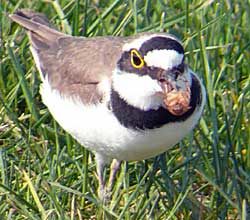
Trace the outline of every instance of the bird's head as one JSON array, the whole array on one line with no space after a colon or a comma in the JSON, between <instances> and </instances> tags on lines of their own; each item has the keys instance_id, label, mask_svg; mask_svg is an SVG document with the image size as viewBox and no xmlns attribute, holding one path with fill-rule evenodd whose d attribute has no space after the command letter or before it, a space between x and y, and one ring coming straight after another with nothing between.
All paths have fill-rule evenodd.
<instances>
[{"instance_id":1,"label":"bird's head","mask_svg":"<svg viewBox=\"0 0 250 220\"><path fill-rule=\"evenodd\" d=\"M152 109L156 110L162 107L166 109L174 115L182 115L188 110L191 97L191 73L184 61L184 50L180 41L171 35L165 34L151 34L149 35L140 35L129 40L124 44L121 56L117 63L116 69L113 74L112 85L114 90L129 104L142 110L146 111Z\"/></svg>"}]
</instances>

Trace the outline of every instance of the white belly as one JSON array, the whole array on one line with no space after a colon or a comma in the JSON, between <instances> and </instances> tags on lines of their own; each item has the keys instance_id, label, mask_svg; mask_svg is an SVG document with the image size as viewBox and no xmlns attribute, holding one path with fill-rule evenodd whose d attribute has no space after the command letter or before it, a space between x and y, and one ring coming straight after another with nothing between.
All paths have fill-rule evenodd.
<instances>
[{"instance_id":1,"label":"white belly","mask_svg":"<svg viewBox=\"0 0 250 220\"><path fill-rule=\"evenodd\" d=\"M170 123L160 128L148 130L134 130L123 127L105 105L101 104L93 106L83 105L80 100L75 100L63 97L55 90L52 90L46 79L41 86L41 94L44 102L57 122L80 143L85 147L92 151L97 152L110 158L115 158L121 160L125 160L129 161L134 160L141 160L149 158L159 154L165 151L177 143L193 128L200 116L202 107L188 119L184 122L178 123Z\"/></svg>"}]
</instances>

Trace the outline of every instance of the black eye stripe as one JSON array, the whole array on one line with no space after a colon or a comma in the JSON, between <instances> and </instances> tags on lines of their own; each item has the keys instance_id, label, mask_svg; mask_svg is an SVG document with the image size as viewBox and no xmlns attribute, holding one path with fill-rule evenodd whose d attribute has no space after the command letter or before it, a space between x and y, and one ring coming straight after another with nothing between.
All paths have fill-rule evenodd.
<instances>
[{"instance_id":1,"label":"black eye stripe","mask_svg":"<svg viewBox=\"0 0 250 220\"><path fill-rule=\"evenodd\" d=\"M157 37L153 37L150 39L144 42L138 50L133 48L130 49L132 50L124 51L122 54L120 58L117 63L117 67L121 70L130 73L134 73L140 75L148 75L155 80L157 73L161 68L157 67L151 67L147 66L146 62L144 62L144 57L149 51L156 50L174 50L179 53L183 55L183 59L180 65L177 64L174 68L173 66L173 71L183 72L184 70L184 50L181 44L176 40L167 37L161 36ZM133 50L137 51L131 56L131 51ZM139 58L137 54L137 52L139 54ZM141 65L141 62L143 62L143 65Z\"/></svg>"}]
</instances>

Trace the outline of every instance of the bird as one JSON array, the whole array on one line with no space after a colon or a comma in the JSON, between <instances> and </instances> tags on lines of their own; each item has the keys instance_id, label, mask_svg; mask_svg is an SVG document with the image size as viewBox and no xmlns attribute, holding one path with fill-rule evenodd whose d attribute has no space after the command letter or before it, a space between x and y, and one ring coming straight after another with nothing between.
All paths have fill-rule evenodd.
<instances>
[{"instance_id":1,"label":"bird","mask_svg":"<svg viewBox=\"0 0 250 220\"><path fill-rule=\"evenodd\" d=\"M173 35L163 32L147 32L125 37L104 36L86 37L68 35L55 28L43 14L27 9L21 9L8 15L10 19L26 29L29 37L31 51L41 79L40 92L43 102L59 125L83 146L94 153L96 162L96 170L99 185L97 191L100 200L104 199L111 191L122 161L139 161L154 157L170 149L184 138L197 124L202 114L206 101L206 92L202 80L192 70L185 61L185 53L181 41ZM103 173L106 165L110 165L110 173L108 181L104 180Z\"/></svg>"}]
</instances>

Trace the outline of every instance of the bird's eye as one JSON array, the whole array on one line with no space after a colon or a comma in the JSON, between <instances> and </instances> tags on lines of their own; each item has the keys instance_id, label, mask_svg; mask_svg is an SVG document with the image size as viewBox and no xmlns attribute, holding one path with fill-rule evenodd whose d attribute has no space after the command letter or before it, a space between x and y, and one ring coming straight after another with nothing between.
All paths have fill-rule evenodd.
<instances>
[{"instance_id":1,"label":"bird's eye","mask_svg":"<svg viewBox=\"0 0 250 220\"><path fill-rule=\"evenodd\" d=\"M137 50L133 49L131 51L131 63L133 66L133 67L138 69L143 67L144 65L144 61L143 59Z\"/></svg>"}]
</instances>

